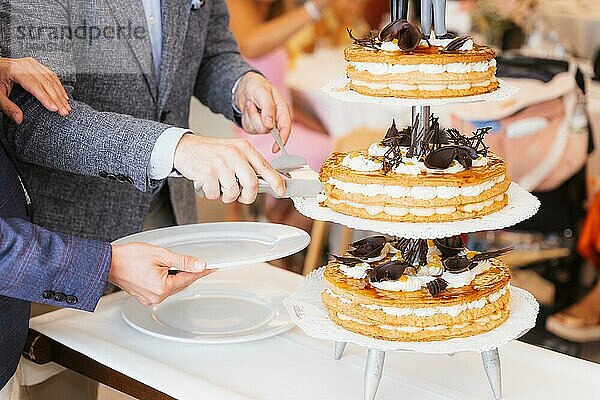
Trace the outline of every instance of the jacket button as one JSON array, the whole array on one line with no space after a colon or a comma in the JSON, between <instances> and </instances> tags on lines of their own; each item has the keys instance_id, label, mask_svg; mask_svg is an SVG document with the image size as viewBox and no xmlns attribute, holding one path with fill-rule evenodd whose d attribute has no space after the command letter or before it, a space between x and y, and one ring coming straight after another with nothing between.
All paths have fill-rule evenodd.
<instances>
[{"instance_id":1,"label":"jacket button","mask_svg":"<svg viewBox=\"0 0 600 400\"><path fill-rule=\"evenodd\" d=\"M66 303L71 305L76 304L78 300L76 296L71 295L67 295L66 298Z\"/></svg>"},{"instance_id":2,"label":"jacket button","mask_svg":"<svg viewBox=\"0 0 600 400\"><path fill-rule=\"evenodd\" d=\"M161 113L160 118L160 122L165 122L167 118L170 113L170 110L165 110Z\"/></svg>"},{"instance_id":3,"label":"jacket button","mask_svg":"<svg viewBox=\"0 0 600 400\"><path fill-rule=\"evenodd\" d=\"M133 179L130 177L126 177L126 182L132 185L135 183Z\"/></svg>"},{"instance_id":4,"label":"jacket button","mask_svg":"<svg viewBox=\"0 0 600 400\"><path fill-rule=\"evenodd\" d=\"M108 177L108 173L105 171L100 171L99 174L100 177L104 179L106 179Z\"/></svg>"},{"instance_id":5,"label":"jacket button","mask_svg":"<svg viewBox=\"0 0 600 400\"><path fill-rule=\"evenodd\" d=\"M52 291L47 290L42 293L42 298L45 299L51 299L56 294Z\"/></svg>"},{"instance_id":6,"label":"jacket button","mask_svg":"<svg viewBox=\"0 0 600 400\"><path fill-rule=\"evenodd\" d=\"M65 301L66 297L66 295L62 293L58 292L59 293L55 293L53 299L58 302L62 302Z\"/></svg>"},{"instance_id":7,"label":"jacket button","mask_svg":"<svg viewBox=\"0 0 600 400\"><path fill-rule=\"evenodd\" d=\"M109 173L108 175L107 173L107 178L110 180L116 181L117 179L116 175L115 175L111 173Z\"/></svg>"}]
</instances>

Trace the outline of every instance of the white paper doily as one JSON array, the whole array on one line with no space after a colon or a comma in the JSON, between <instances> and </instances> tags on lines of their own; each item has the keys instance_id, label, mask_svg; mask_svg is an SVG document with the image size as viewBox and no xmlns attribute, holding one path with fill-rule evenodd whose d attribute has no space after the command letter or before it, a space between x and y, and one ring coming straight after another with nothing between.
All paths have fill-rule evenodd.
<instances>
[{"instance_id":1,"label":"white paper doily","mask_svg":"<svg viewBox=\"0 0 600 400\"><path fill-rule=\"evenodd\" d=\"M420 223L400 222L389 222L366 219L342 214L325 207L320 206L317 198L296 198L292 199L297 210L304 215L315 220L334 222L358 230L374 231L394 236L418 239L430 239L447 237L465 233L502 229L516 224L531 217L537 213L540 203L536 197L513 182L507 192L509 198L507 207L494 213L475 219L445 222Z\"/></svg>"},{"instance_id":2,"label":"white paper doily","mask_svg":"<svg viewBox=\"0 0 600 400\"><path fill-rule=\"evenodd\" d=\"M294 323L300 327L307 335L322 339L356 344L365 347L388 351L412 351L431 354L447 354L465 351L472 351L480 353L494 349L518 338L534 327L539 309L539 305L533 296L528 292L522 289L510 287L509 317L501 326L489 332L466 338L456 338L445 341L419 342L400 342L379 340L348 331L337 325L330 319L321 300L321 294L325 287L323 267L310 273L294 293L283 301Z\"/></svg>"},{"instance_id":3,"label":"white paper doily","mask_svg":"<svg viewBox=\"0 0 600 400\"><path fill-rule=\"evenodd\" d=\"M498 79L499 84L499 88L490 93L470 96L451 98L414 99L404 98L380 97L369 96L358 93L347 88L349 80L347 77L340 77L329 82L320 89L329 96L335 99L347 102L366 103L397 106L435 106L458 103L466 103L481 102L485 101L490 102L502 101L512 96L520 90L500 79Z\"/></svg>"}]
</instances>

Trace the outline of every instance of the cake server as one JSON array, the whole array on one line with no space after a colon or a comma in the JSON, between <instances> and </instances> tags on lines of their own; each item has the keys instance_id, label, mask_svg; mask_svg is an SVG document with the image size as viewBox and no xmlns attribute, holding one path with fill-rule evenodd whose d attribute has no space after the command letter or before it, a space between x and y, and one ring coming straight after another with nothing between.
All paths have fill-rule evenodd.
<instances>
[{"instance_id":1,"label":"cake server","mask_svg":"<svg viewBox=\"0 0 600 400\"><path fill-rule=\"evenodd\" d=\"M285 195L280 197L275 193L266 181L259 176L259 182L258 193L265 193L277 198L304 197L316 197L323 189L323 185L320 181L318 173L310 168L306 160L302 157L289 154L286 150L280 135L277 129L273 129L271 133L281 150L281 155L273 160L271 164L275 170L284 176L286 187ZM194 186L197 194L204 197L204 193L195 181Z\"/></svg>"},{"instance_id":2,"label":"cake server","mask_svg":"<svg viewBox=\"0 0 600 400\"><path fill-rule=\"evenodd\" d=\"M318 173L311 169L306 165L299 168L282 173L286 184L286 190L284 196L278 196L264 179L259 176L258 193L265 193L277 198L304 197L316 197L323 189L323 184L320 182ZM205 197L204 192L198 182L194 182L194 187L197 194L202 197Z\"/></svg>"}]
</instances>

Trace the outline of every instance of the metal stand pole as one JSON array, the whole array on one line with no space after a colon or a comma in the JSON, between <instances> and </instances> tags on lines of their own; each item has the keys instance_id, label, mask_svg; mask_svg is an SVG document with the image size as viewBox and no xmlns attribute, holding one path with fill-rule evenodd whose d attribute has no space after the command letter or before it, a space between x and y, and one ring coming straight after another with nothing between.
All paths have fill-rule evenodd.
<instances>
[{"instance_id":1,"label":"metal stand pole","mask_svg":"<svg viewBox=\"0 0 600 400\"><path fill-rule=\"evenodd\" d=\"M345 342L336 342L338 341L335 342L334 359L337 360L341 359L347 343Z\"/></svg>"},{"instance_id":2,"label":"metal stand pole","mask_svg":"<svg viewBox=\"0 0 600 400\"><path fill-rule=\"evenodd\" d=\"M429 120L431 113L430 106L420 106L418 109L419 121L419 125L417 129L413 130L411 140L413 144L416 154L419 154L421 150L421 144L424 138L429 132ZM417 112L417 107L413 106L412 109L412 117L413 125L415 120Z\"/></svg>"},{"instance_id":3,"label":"metal stand pole","mask_svg":"<svg viewBox=\"0 0 600 400\"><path fill-rule=\"evenodd\" d=\"M496 400L502 399L501 367L498 349L494 349L492 350L481 353L481 355L485 372L493 393Z\"/></svg>"},{"instance_id":4,"label":"metal stand pole","mask_svg":"<svg viewBox=\"0 0 600 400\"><path fill-rule=\"evenodd\" d=\"M376 395L379 384L381 379L385 357L385 352L380 350L373 349L369 349L364 373L364 393L363 400L374 400Z\"/></svg>"}]
</instances>

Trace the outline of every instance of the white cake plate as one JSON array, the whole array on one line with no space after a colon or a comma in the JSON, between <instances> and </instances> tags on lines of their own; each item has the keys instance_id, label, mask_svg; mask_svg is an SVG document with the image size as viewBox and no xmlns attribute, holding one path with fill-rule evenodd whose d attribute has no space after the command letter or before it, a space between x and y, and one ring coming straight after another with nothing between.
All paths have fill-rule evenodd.
<instances>
[{"instance_id":1,"label":"white cake plate","mask_svg":"<svg viewBox=\"0 0 600 400\"><path fill-rule=\"evenodd\" d=\"M499 88L492 92L484 94L469 96L449 98L430 98L426 99L420 98L401 98L383 97L367 96L348 89L349 78L345 77L341 77L330 81L320 89L329 96L335 99L347 102L376 104L385 105L410 107L429 106L436 106L459 103L488 102L495 102L505 100L517 93L519 89L507 83L501 79L498 79L499 84Z\"/></svg>"},{"instance_id":2,"label":"white cake plate","mask_svg":"<svg viewBox=\"0 0 600 400\"><path fill-rule=\"evenodd\" d=\"M342 214L334 211L329 208L320 206L317 198L293 198L294 204L297 210L304 215L313 219L337 223L358 230L374 231L398 237L421 239L430 239L447 237L466 233L502 229L514 225L531 217L539 210L540 202L536 197L513 182L508 189L508 206L496 212L479 218L459 221L424 223L396 222L388 222L361 218Z\"/></svg>"},{"instance_id":3,"label":"white cake plate","mask_svg":"<svg viewBox=\"0 0 600 400\"><path fill-rule=\"evenodd\" d=\"M509 316L503 324L494 330L478 335L466 338L457 338L444 341L422 342L400 342L379 340L348 331L337 325L330 319L321 299L321 294L325 287L325 280L323 276L324 266L308 275L304 281L292 295L284 300L284 304L292 319L308 336L335 341L334 358L338 359L342 356L346 343L352 343L369 349L364 374L364 400L373 400L381 378L386 351L411 351L430 354L447 354L452 355L458 352L473 351L481 354L484 368L495 398L499 399L502 395L500 365L498 347L517 339L534 327L539 309L539 305L533 296L525 290L513 287L510 288Z\"/></svg>"}]
</instances>

